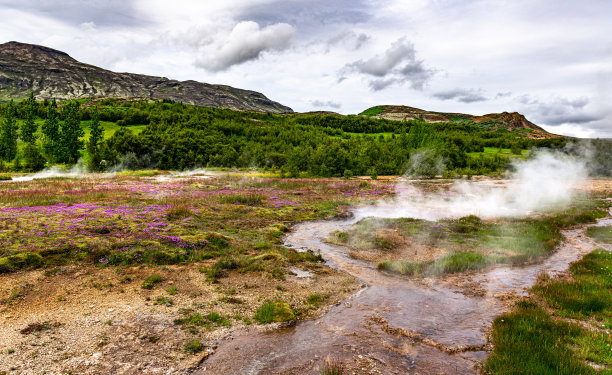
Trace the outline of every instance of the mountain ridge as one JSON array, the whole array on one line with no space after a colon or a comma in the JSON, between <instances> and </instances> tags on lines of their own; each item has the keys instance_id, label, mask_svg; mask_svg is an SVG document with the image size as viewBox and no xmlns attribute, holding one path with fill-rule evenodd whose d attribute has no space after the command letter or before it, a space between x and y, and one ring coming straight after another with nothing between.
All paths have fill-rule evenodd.
<instances>
[{"instance_id":1,"label":"mountain ridge","mask_svg":"<svg viewBox=\"0 0 612 375\"><path fill-rule=\"evenodd\" d=\"M526 137L537 139L559 137L558 135L548 132L539 126L526 119L525 116L517 112L508 112L494 113L482 115L475 115L460 113L452 113L429 111L413 107L398 105L381 105L369 108L361 113L361 115L377 118L400 121L417 120L421 120L432 123L438 122L459 123L471 124L487 130L497 131L502 129L521 132Z\"/></svg>"},{"instance_id":2,"label":"mountain ridge","mask_svg":"<svg viewBox=\"0 0 612 375\"><path fill-rule=\"evenodd\" d=\"M278 113L294 112L291 108L269 99L259 92L236 88L226 85L204 83L193 80L179 81L166 78L133 73L118 73L78 61L64 52L44 46L11 41L0 45L0 100L14 98L23 98L33 92L36 99L76 99L95 96L132 97L140 97L152 99L168 99L189 104L252 111Z\"/></svg>"}]
</instances>

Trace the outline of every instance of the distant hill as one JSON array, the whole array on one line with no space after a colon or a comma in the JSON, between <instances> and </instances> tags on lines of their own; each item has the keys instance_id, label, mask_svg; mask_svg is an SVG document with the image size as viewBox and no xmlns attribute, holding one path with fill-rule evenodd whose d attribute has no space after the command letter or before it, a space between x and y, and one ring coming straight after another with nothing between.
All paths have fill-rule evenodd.
<instances>
[{"instance_id":1,"label":"distant hill","mask_svg":"<svg viewBox=\"0 0 612 375\"><path fill-rule=\"evenodd\" d=\"M448 113L428 111L417 108L406 106L383 105L372 107L362 112L361 115L392 120L402 121L409 120L421 120L432 123L437 122L461 123L472 124L486 130L494 131L501 130L505 130L517 132L529 138L537 139L559 137L559 136L548 132L526 119L522 114L515 112L509 113L507 112L488 114L480 116L458 113Z\"/></svg>"},{"instance_id":2,"label":"distant hill","mask_svg":"<svg viewBox=\"0 0 612 375\"><path fill-rule=\"evenodd\" d=\"M0 101L12 98L17 99L27 97L32 90L37 99L74 99L94 96L135 97L154 99L167 99L196 105L275 113L293 112L291 108L269 99L261 93L227 86L197 82L192 80L180 81L159 77L128 73L118 73L79 62L63 52L42 46L15 42L0 44Z\"/></svg>"}]
</instances>

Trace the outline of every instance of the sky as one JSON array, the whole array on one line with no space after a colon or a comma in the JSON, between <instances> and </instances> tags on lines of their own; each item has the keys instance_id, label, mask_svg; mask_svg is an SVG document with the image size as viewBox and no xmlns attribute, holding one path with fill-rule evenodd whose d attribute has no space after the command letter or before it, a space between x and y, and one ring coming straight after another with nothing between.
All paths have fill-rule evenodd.
<instances>
[{"instance_id":1,"label":"sky","mask_svg":"<svg viewBox=\"0 0 612 375\"><path fill-rule=\"evenodd\" d=\"M297 111L327 110L353 115L378 104L406 105L434 111L471 113L478 115L505 111L522 113L531 121L554 133L582 137L612 137L612 0L497 0L493 1L429 0L228 0L221 1L155 0L0 0L0 42L16 41L43 45L66 52L77 60L111 70L222 84L257 91Z\"/></svg>"}]
</instances>

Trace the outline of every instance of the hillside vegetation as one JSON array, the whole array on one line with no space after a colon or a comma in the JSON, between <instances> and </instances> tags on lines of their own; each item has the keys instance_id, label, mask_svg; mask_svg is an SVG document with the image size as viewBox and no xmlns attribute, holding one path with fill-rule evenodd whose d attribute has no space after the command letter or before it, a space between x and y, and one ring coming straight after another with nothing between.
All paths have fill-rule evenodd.
<instances>
[{"instance_id":1,"label":"hillside vegetation","mask_svg":"<svg viewBox=\"0 0 612 375\"><path fill-rule=\"evenodd\" d=\"M74 163L82 157L91 170L157 168L179 170L201 167L225 167L273 169L285 176L306 176L399 175L410 169L415 175L431 177L445 173L449 175L500 174L507 168L512 158L528 157L527 149L543 147L561 148L568 142L566 138L529 139L508 131L487 131L470 124L456 123L429 123L420 120L396 121L353 115L289 114L281 115L194 106L170 101L138 101L111 99L62 102L57 105L50 101L39 102L29 99L16 104L9 102L0 108L4 117L0 131L0 145L5 144L0 167L5 170L33 171L54 163ZM97 118L103 132L93 148L88 146L93 118ZM32 140L24 141L24 126L27 122L34 131ZM72 141L68 139L68 128L77 122L81 130L73 129ZM58 128L55 135L48 129L56 117ZM67 147L71 149L69 157L66 153ZM411 166L418 158L419 164Z\"/></svg>"}]
</instances>

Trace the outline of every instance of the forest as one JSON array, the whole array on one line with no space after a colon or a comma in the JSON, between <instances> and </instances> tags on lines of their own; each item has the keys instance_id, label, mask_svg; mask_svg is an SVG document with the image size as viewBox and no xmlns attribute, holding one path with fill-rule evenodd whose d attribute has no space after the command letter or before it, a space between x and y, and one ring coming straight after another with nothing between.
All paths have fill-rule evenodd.
<instances>
[{"instance_id":1,"label":"forest","mask_svg":"<svg viewBox=\"0 0 612 375\"><path fill-rule=\"evenodd\" d=\"M170 101L132 101L110 98L58 102L54 100L37 101L31 97L18 103L10 102L1 105L0 136L0 171L36 171L55 164L70 165L81 162L91 171L130 169L152 169L183 170L201 167L252 168L278 171L281 176L292 177L304 176L317 177L399 175L406 173L423 177L446 176L497 175L510 168L512 159L529 157L530 150L542 148L569 149L579 153L586 145L576 140L565 137L535 140L524 137L517 131L488 131L466 123L429 123L417 120L393 121L357 115L340 115L317 113L279 115L196 106ZM591 170L596 174L609 174L610 140L590 140L589 147L596 150ZM579 147L567 147L570 142Z\"/></svg>"}]
</instances>

